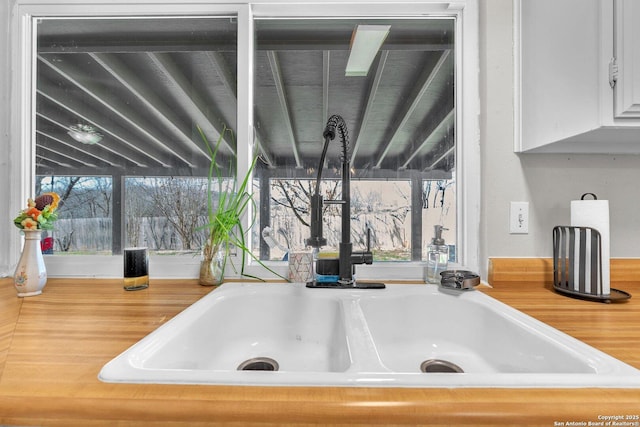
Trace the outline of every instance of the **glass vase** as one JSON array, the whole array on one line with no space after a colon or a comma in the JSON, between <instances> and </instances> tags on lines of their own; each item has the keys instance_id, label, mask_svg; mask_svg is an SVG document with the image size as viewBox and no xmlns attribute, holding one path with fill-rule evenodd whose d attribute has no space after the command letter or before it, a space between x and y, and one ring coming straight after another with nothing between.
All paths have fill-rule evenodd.
<instances>
[{"instance_id":1,"label":"glass vase","mask_svg":"<svg viewBox=\"0 0 640 427\"><path fill-rule=\"evenodd\" d=\"M224 278L225 256L225 252L223 248L220 248L210 260L206 259L206 258L202 260L200 265L199 284L205 286L216 286L222 284Z\"/></svg>"},{"instance_id":2,"label":"glass vase","mask_svg":"<svg viewBox=\"0 0 640 427\"><path fill-rule=\"evenodd\" d=\"M17 265L14 276L14 285L17 291L18 297L25 297L39 295L46 284L47 278L47 274L41 247L41 236L42 230L22 230L24 234L24 244L22 253Z\"/></svg>"}]
</instances>

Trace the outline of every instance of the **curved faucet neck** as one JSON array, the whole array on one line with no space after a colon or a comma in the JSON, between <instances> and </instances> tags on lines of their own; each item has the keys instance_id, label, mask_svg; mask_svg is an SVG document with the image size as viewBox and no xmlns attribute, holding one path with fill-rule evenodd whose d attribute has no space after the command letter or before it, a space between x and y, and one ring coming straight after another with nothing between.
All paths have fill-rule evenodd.
<instances>
[{"instance_id":1,"label":"curved faucet neck","mask_svg":"<svg viewBox=\"0 0 640 427\"><path fill-rule=\"evenodd\" d=\"M350 203L351 203L350 190L351 171L349 155L349 138L346 124L340 115L332 115L328 121L323 134L325 141L319 164L315 192L311 198L311 237L307 240L307 244L314 247L320 247L326 245L326 240L322 234L322 213L323 199L320 193L320 183L328 146L338 133L342 143L342 154L341 158L342 168L342 192L341 200L327 201L327 203L341 204L341 241L339 245L339 285L355 285L353 252L351 240ZM371 263L372 257L368 247L367 251L357 255L357 263Z\"/></svg>"}]
</instances>

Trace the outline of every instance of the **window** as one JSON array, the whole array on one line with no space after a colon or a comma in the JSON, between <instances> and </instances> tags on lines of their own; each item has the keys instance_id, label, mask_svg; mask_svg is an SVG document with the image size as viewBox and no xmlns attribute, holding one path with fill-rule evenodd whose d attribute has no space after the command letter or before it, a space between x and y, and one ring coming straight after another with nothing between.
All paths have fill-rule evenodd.
<instances>
[{"instance_id":1,"label":"window","mask_svg":"<svg viewBox=\"0 0 640 427\"><path fill-rule=\"evenodd\" d=\"M37 175L36 180L37 194L48 192L55 192L64 197L64 205L60 204L60 214L53 231L47 231L47 238L51 238L51 243L48 247L46 254L52 254L81 255L90 253L95 254L112 254L113 204L112 177L108 176L79 176Z\"/></svg>"},{"instance_id":2,"label":"window","mask_svg":"<svg viewBox=\"0 0 640 427\"><path fill-rule=\"evenodd\" d=\"M429 17L416 19L386 17L382 18L288 19L258 19L255 24L254 117L258 154L262 160L256 172L261 190L269 192L260 201L269 205L261 210L261 230L266 230L270 238L253 241L261 244L260 252L264 258L273 250L272 260L282 258L283 248L302 249L309 234L309 199L323 145L323 131L329 115L340 114L346 122L350 135L349 160L352 170L351 213L352 241L356 247L365 247L368 232L375 260L418 261L433 235L433 224L445 225L454 258L456 253L455 152L455 18ZM353 41L379 30L383 40L363 69L356 73L346 70L350 60L368 48L372 41L357 47ZM340 235L340 207L328 204L324 210L324 228L329 250L337 251ZM330 145L323 177L341 169L341 148L339 140ZM326 186L327 199L341 198L339 182L334 180ZM444 197L447 192L455 197Z\"/></svg>"},{"instance_id":3,"label":"window","mask_svg":"<svg viewBox=\"0 0 640 427\"><path fill-rule=\"evenodd\" d=\"M37 146L21 145L22 156L35 160L35 182L25 162L18 162L22 178L22 193L11 202L17 207L34 186L44 189L78 180L70 193L107 197L96 209L83 210L83 221L111 224L111 234L87 252L118 254L123 246L144 244L164 253L183 253L193 260L199 237L179 230L178 213L158 212L157 189L193 196L206 175L195 126L203 126L213 137L224 124L236 130L238 145L228 144L227 155L238 160L239 175L243 176L254 153L262 159L253 176L261 221L253 230L253 250L264 259L281 259L282 248L270 247L260 235L269 226L282 246L297 246L306 235L296 209L304 210L304 196L288 202L289 192L309 186L327 114L343 114L353 138L353 243L361 246L367 228L373 229L376 260L420 260L434 223L444 224L452 234L445 235L463 263L472 268L477 265L478 166L477 149L477 77L476 4L471 0L458 9L431 2L389 5L373 0L370 7L350 3L329 8L303 1L281 6L258 0L252 7L253 19L246 4L222 5L194 2L186 8L181 4L139 4L48 6L19 4L15 23L26 36L15 41L23 58L37 58L32 69L30 60L23 60L13 78L22 95L16 103L16 111L34 111L20 116L19 132L23 141L35 140ZM391 31L368 76L344 77L344 62L348 55L348 40L356 25L390 25ZM157 265L158 276L197 276L197 261L173 261L171 256ZM70 268L82 276L82 262L56 255L47 259L50 275L70 275ZM91 262L91 274L119 276L117 255L96 256ZM331 173L339 159L336 142L327 158L326 187L339 197L339 174ZM79 132L99 140L96 145L73 139L72 133ZM427 54L419 55L405 44L412 38ZM29 27L38 31L37 44L31 45ZM30 93L29 75L34 75L34 97L24 95ZM413 277L421 275L419 264L409 268ZM395 80L377 79L375 73L390 74ZM438 41L428 32L431 25L437 27ZM427 93L437 87L448 95ZM434 75L435 68L449 71ZM189 219L198 224L196 212Z\"/></svg>"},{"instance_id":4,"label":"window","mask_svg":"<svg viewBox=\"0 0 640 427\"><path fill-rule=\"evenodd\" d=\"M197 253L205 236L200 228L206 221L206 176L210 157L196 127L201 128L210 139L218 138L224 126L236 127L235 73L236 53L236 16L198 17L168 17L153 17L82 19L58 17L36 19L38 49L36 99L36 191L56 191L61 195L60 224L54 231L54 254L120 254L124 246L147 246L152 254ZM235 141L225 140L220 149L220 162L236 155ZM91 179L95 174L107 175L105 179ZM73 177L79 171L87 177ZM104 196L107 181L109 197Z\"/></svg>"}]
</instances>

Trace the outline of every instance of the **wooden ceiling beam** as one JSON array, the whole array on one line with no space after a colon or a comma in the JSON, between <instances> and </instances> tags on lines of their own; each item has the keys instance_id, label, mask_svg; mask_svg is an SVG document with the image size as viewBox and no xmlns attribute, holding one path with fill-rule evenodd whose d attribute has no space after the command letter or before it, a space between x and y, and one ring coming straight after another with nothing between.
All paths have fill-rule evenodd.
<instances>
[{"instance_id":1,"label":"wooden ceiling beam","mask_svg":"<svg viewBox=\"0 0 640 427\"><path fill-rule=\"evenodd\" d=\"M449 148L449 149L433 160L424 168L424 172L428 172L429 171L434 170L435 166L442 161L450 157L455 155L455 145Z\"/></svg>"},{"instance_id":2,"label":"wooden ceiling beam","mask_svg":"<svg viewBox=\"0 0 640 427\"><path fill-rule=\"evenodd\" d=\"M385 67L389 54L388 50L382 51L379 59L376 65L376 71L364 101L364 106L362 115L359 121L360 125L357 136L351 155L351 164L354 164L356 155L359 148L362 143L364 134L370 119L372 119L374 103L382 78Z\"/></svg>"},{"instance_id":3,"label":"wooden ceiling beam","mask_svg":"<svg viewBox=\"0 0 640 427\"><path fill-rule=\"evenodd\" d=\"M140 167L151 166L158 164L164 167L170 167L173 159L166 153L162 153L152 147L143 148L142 144L138 144L135 139L123 134L112 125L106 121L105 115L93 113L74 98L70 98L65 91L54 85L50 85L43 82L39 82L39 87L37 90L37 94L73 116L75 121L80 121L85 124L90 124L100 131L100 132L113 138L113 142L120 142L115 144L104 142L101 144L105 149L123 157ZM47 107L46 111L40 113L50 116L54 113ZM67 124L64 128L68 128Z\"/></svg>"},{"instance_id":4,"label":"wooden ceiling beam","mask_svg":"<svg viewBox=\"0 0 640 427\"><path fill-rule=\"evenodd\" d=\"M434 149L439 142L443 140L448 131L455 123L455 109L451 109L447 115L438 123L423 141L408 157L400 168L401 169L407 169L408 165L419 153L427 148ZM438 160L430 164L432 165L424 170L427 170L438 162Z\"/></svg>"},{"instance_id":5,"label":"wooden ceiling beam","mask_svg":"<svg viewBox=\"0 0 640 427\"><path fill-rule=\"evenodd\" d=\"M165 90L169 90L173 89L179 100L185 108L192 116L192 121L200 127L206 135L213 135L208 137L210 141L218 141L225 125L220 119L215 120L216 122L204 112L210 109L210 105L199 95L198 91L194 90L192 85L181 70L172 59L169 54L164 54L147 52L146 56L163 74L172 83L172 88L165 88ZM222 143L228 153L235 157L237 156L237 148L233 143L226 138L222 138ZM204 144L198 144L201 149L208 155Z\"/></svg>"},{"instance_id":6,"label":"wooden ceiling beam","mask_svg":"<svg viewBox=\"0 0 640 427\"><path fill-rule=\"evenodd\" d=\"M96 168L96 165L84 163L65 153L61 153L57 151L41 145L36 146L36 152L37 156L64 167L73 168L81 167L85 167Z\"/></svg>"},{"instance_id":7,"label":"wooden ceiling beam","mask_svg":"<svg viewBox=\"0 0 640 427\"><path fill-rule=\"evenodd\" d=\"M442 69L451 51L443 51L435 65L431 70L423 81L417 85L418 89L414 92L413 96L409 97L403 112L400 116L400 120L393 120L398 124L393 130L393 132L388 139L384 148L379 156L374 168L381 168L384 160L387 156L393 144L395 144L401 131L407 124L413 113L416 109L427 91L433 83L435 79Z\"/></svg>"},{"instance_id":8,"label":"wooden ceiling beam","mask_svg":"<svg viewBox=\"0 0 640 427\"><path fill-rule=\"evenodd\" d=\"M38 145L51 151L54 151L61 155L68 157L86 166L97 167L103 167L107 166L112 167L117 167L122 165L117 165L102 159L102 158L93 154L79 146L84 144L75 142L75 145L65 141L55 136L45 132L37 130L36 135L38 138L37 143Z\"/></svg>"},{"instance_id":9,"label":"wooden ceiling beam","mask_svg":"<svg viewBox=\"0 0 640 427\"><path fill-rule=\"evenodd\" d=\"M283 81L277 54L275 51L268 51L267 54L278 97L280 102L280 106L283 117L283 126L287 133L291 144L296 164L296 168L301 168L303 167L298 149L289 108L287 99L285 86Z\"/></svg>"},{"instance_id":10,"label":"wooden ceiling beam","mask_svg":"<svg viewBox=\"0 0 640 427\"><path fill-rule=\"evenodd\" d=\"M190 158L190 154L185 152L180 152L172 145L162 140L137 119L137 115L133 109L125 105L114 105L113 101L109 101L98 94L96 90L82 83L86 72L74 69L68 62L58 62L54 63L42 55L38 55L39 61L46 65L58 74L90 97L107 110L111 114L117 117L158 147L170 153L174 157L184 163L191 166L195 166ZM149 150L149 146L139 149L143 152ZM168 167L173 166L173 162L166 165ZM137 148L132 143L131 148Z\"/></svg>"},{"instance_id":11,"label":"wooden ceiling beam","mask_svg":"<svg viewBox=\"0 0 640 427\"><path fill-rule=\"evenodd\" d=\"M191 138L191 127L187 130L180 120L172 110L163 100L154 93L154 90L149 87L139 78L125 65L115 55L90 53L89 56L133 95L142 103L147 110L157 121L157 123L165 128L176 138L175 142L180 142L196 155L200 155L209 158L208 152L202 143L195 143Z\"/></svg>"},{"instance_id":12,"label":"wooden ceiling beam","mask_svg":"<svg viewBox=\"0 0 640 427\"><path fill-rule=\"evenodd\" d=\"M230 68L221 53L216 51L209 51L204 54L209 60L211 65L214 70L220 77L222 83L229 95L234 101L233 110L237 111L237 90L235 73ZM264 143L264 139L258 130L254 125L254 141L260 153L260 157L269 168L273 168L276 167L272 154L268 150Z\"/></svg>"},{"instance_id":13,"label":"wooden ceiling beam","mask_svg":"<svg viewBox=\"0 0 640 427\"><path fill-rule=\"evenodd\" d=\"M54 118L50 117L51 111L47 111L47 113L37 112L35 116L51 124L61 132L65 134L65 140L59 138L47 132L40 130L38 125L36 132L59 143L61 147L67 147L78 152L83 153L96 159L101 162L114 167L123 167L124 163L121 161L127 159L115 150L111 149L107 146L96 144L92 146L86 145L73 140L73 142L68 141L73 139L67 133L70 129L70 127Z\"/></svg>"}]
</instances>

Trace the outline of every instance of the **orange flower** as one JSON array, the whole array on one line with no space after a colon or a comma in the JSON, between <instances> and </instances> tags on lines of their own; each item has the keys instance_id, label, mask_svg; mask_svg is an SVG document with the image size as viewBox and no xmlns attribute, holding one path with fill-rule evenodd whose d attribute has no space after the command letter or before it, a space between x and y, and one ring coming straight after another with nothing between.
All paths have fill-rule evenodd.
<instances>
[{"instance_id":1,"label":"orange flower","mask_svg":"<svg viewBox=\"0 0 640 427\"><path fill-rule=\"evenodd\" d=\"M38 222L33 219L29 217L20 222L24 229L34 230L38 229Z\"/></svg>"},{"instance_id":2,"label":"orange flower","mask_svg":"<svg viewBox=\"0 0 640 427\"><path fill-rule=\"evenodd\" d=\"M27 210L26 214L34 220L37 221L38 221L39 216L43 213L41 211L34 207L32 207Z\"/></svg>"}]
</instances>

